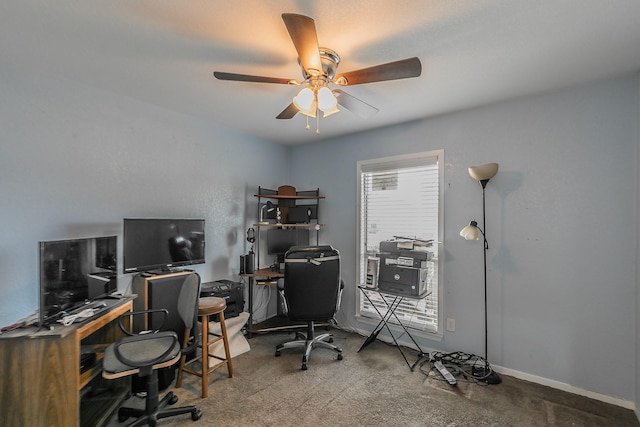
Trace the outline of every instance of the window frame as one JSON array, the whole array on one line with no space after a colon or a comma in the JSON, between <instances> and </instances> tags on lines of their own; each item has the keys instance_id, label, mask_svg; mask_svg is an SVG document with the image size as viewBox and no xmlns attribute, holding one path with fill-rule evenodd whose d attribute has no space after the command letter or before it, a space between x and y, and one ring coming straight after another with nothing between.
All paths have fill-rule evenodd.
<instances>
[{"instance_id":1,"label":"window frame","mask_svg":"<svg viewBox=\"0 0 640 427\"><path fill-rule=\"evenodd\" d=\"M362 244L361 240L362 190L362 178L363 168L367 170L378 169L382 170L387 169L416 166L422 160L426 163L436 157L438 180L438 221L437 230L438 234L433 243L437 250L433 260L436 264L437 272L436 284L437 288L437 323L435 331L419 329L405 324L418 336L440 341L443 336L443 295L443 280L444 230L444 149L437 149L428 151L357 161L357 179L356 240L356 283L363 286L366 281L361 263L366 256L361 253ZM362 291L358 289L355 300L355 316L357 320L366 323L374 324L379 320L361 313L362 302L367 299L362 295ZM400 330L401 326L390 323L390 327Z\"/></svg>"}]
</instances>

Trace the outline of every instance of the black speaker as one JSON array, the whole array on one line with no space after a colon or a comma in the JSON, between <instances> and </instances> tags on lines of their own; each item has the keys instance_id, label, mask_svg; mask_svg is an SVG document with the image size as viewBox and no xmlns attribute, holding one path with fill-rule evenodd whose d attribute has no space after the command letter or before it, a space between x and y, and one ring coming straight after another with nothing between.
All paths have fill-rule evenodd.
<instances>
[{"instance_id":1,"label":"black speaker","mask_svg":"<svg viewBox=\"0 0 640 427\"><path fill-rule=\"evenodd\" d=\"M89 299L93 299L107 295L117 290L117 276L113 273L103 274L105 273L95 273L87 275L88 279L88 295Z\"/></svg>"},{"instance_id":2,"label":"black speaker","mask_svg":"<svg viewBox=\"0 0 640 427\"><path fill-rule=\"evenodd\" d=\"M299 205L295 206L289 207L288 212L287 223L309 223L311 219L317 219L317 205Z\"/></svg>"},{"instance_id":3,"label":"black speaker","mask_svg":"<svg viewBox=\"0 0 640 427\"><path fill-rule=\"evenodd\" d=\"M251 252L249 254L240 256L240 274L250 274L254 273L255 269L254 260L254 254L255 253Z\"/></svg>"}]
</instances>

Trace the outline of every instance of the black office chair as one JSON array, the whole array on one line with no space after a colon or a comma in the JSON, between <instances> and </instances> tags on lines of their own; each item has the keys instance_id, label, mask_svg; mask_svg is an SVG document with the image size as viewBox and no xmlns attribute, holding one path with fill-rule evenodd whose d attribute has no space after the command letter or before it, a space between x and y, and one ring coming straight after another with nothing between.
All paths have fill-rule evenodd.
<instances>
[{"instance_id":1,"label":"black office chair","mask_svg":"<svg viewBox=\"0 0 640 427\"><path fill-rule=\"evenodd\" d=\"M284 293L287 309L287 317L293 321L307 321L307 335L297 332L296 340L279 344L276 348L275 356L280 356L282 350L292 348L304 348L304 354L302 360L302 370L307 370L307 365L312 349L316 347L326 348L337 352L337 360L343 360L342 349L332 344L333 336L329 333L324 333L316 336L314 332L314 322L327 322L332 320L339 307L341 292L343 285L340 278L340 259L339 252L332 247L328 246L300 246L291 248L285 255Z\"/></svg>"},{"instance_id":2,"label":"black office chair","mask_svg":"<svg viewBox=\"0 0 640 427\"><path fill-rule=\"evenodd\" d=\"M178 334L174 331L161 331L162 327L157 330L139 334L133 333L125 323L131 324L132 316L164 314L165 320L168 313L167 309L156 309L126 313L119 318L120 328L128 335L108 347L105 352L103 363L103 378L113 379L136 374L146 379L146 396L145 409L121 407L118 412L118 421L122 422L131 417L138 417L129 426L138 426L145 425L156 426L157 420L177 415L190 413L193 421L197 421L203 414L194 406L167 408L165 406L175 404L179 398L171 391L159 401L158 378L158 369L175 365L183 354L188 354L195 350L198 344L196 327L198 302L200 293L200 277L194 273L186 276L179 293L177 310L186 327L183 343L179 342Z\"/></svg>"}]
</instances>

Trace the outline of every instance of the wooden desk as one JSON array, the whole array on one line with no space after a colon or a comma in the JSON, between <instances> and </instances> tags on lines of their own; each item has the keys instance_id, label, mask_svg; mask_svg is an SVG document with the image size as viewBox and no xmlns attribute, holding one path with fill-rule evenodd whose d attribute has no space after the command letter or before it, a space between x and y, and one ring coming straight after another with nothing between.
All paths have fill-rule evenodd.
<instances>
[{"instance_id":1,"label":"wooden desk","mask_svg":"<svg viewBox=\"0 0 640 427\"><path fill-rule=\"evenodd\" d=\"M93 319L67 326L57 324L50 329L24 328L0 335L0 377L2 381L0 389L0 410L4 426L97 426L105 424L111 413L128 395L130 390L129 381L104 383L101 377L103 351L111 343L123 336L117 324L117 318L122 314L132 310L132 297L120 300L106 300L108 309ZM97 362L82 374L79 367L80 354L86 352L97 352Z\"/></svg>"}]
</instances>

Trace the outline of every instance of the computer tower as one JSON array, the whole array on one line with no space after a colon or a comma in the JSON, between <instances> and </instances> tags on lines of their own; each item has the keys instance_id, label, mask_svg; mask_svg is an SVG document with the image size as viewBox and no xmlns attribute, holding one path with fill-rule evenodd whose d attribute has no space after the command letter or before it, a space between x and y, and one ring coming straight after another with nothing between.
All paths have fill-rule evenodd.
<instances>
[{"instance_id":1,"label":"computer tower","mask_svg":"<svg viewBox=\"0 0 640 427\"><path fill-rule=\"evenodd\" d=\"M365 285L366 288L375 289L378 287L378 275L380 258L370 257L367 260L366 282Z\"/></svg>"}]
</instances>

